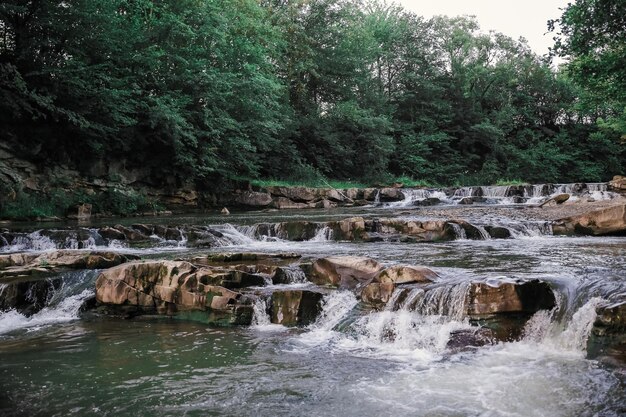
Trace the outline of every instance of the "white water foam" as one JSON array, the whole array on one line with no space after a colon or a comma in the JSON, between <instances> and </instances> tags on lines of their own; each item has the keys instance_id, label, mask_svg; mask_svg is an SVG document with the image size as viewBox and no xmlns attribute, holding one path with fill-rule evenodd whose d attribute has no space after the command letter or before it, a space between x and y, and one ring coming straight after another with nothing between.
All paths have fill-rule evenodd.
<instances>
[{"instance_id":1,"label":"white water foam","mask_svg":"<svg viewBox=\"0 0 626 417\"><path fill-rule=\"evenodd\" d=\"M333 232L331 228L327 226L324 226L317 231L315 236L309 241L313 242L325 242L333 240Z\"/></svg>"},{"instance_id":2,"label":"white water foam","mask_svg":"<svg viewBox=\"0 0 626 417\"><path fill-rule=\"evenodd\" d=\"M37 313L29 317L25 316L14 310L7 311L0 314L0 335L5 333L20 329L37 330L45 326L67 322L75 320L79 318L79 312L81 307L85 301L94 295L94 290L83 290L81 293L64 298L61 302L54 306L45 307Z\"/></svg>"}]
</instances>

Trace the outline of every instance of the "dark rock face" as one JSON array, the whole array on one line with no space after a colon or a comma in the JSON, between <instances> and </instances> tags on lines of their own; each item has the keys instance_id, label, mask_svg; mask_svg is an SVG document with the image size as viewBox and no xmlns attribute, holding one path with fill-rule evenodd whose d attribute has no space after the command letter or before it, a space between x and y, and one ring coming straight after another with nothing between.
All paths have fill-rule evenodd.
<instances>
[{"instance_id":1,"label":"dark rock face","mask_svg":"<svg viewBox=\"0 0 626 417\"><path fill-rule=\"evenodd\" d=\"M271 322L277 324L281 324L287 326L307 325L315 321L321 311L321 303L323 296L320 292L304 290L285 290L272 292L270 312Z\"/></svg>"},{"instance_id":2,"label":"dark rock face","mask_svg":"<svg viewBox=\"0 0 626 417\"><path fill-rule=\"evenodd\" d=\"M485 226L485 229L493 239L504 239L511 238L511 233L509 229L503 227L493 226Z\"/></svg>"},{"instance_id":3,"label":"dark rock face","mask_svg":"<svg viewBox=\"0 0 626 417\"><path fill-rule=\"evenodd\" d=\"M253 207L266 207L271 205L273 201L271 195L268 193L257 192L251 191L246 191L236 196L235 200L236 204L244 206Z\"/></svg>"},{"instance_id":4,"label":"dark rock face","mask_svg":"<svg viewBox=\"0 0 626 417\"><path fill-rule=\"evenodd\" d=\"M532 281L487 283L481 282L471 284L467 295L466 304L466 311L467 315L475 317L482 317L495 314L510 313L516 313L531 314L544 309L548 310L554 308L556 304L556 300L553 292L547 283L537 280Z\"/></svg>"}]
</instances>

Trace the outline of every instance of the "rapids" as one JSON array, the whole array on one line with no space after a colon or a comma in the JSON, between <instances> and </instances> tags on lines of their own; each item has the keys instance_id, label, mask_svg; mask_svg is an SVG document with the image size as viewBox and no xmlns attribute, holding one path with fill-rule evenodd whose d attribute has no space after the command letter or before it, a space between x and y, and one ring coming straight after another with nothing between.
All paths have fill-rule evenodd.
<instances>
[{"instance_id":1,"label":"rapids","mask_svg":"<svg viewBox=\"0 0 626 417\"><path fill-rule=\"evenodd\" d=\"M393 206L326 212L243 213L225 218L206 216L166 219L171 226L179 227L181 237L168 240L153 236L149 245L135 246L101 238L94 226L53 226L77 231L74 238L55 240L58 234L41 225L24 226L0 250L6 253L47 251L65 247L109 249L137 254L145 258L171 259L225 252L295 252L307 259L338 255L370 256L385 265L408 264L428 266L440 276L428 292L414 287L403 299L396 291L385 307L376 312L363 306L350 290L328 290L323 298L321 315L306 327L290 328L270 323L267 300L260 296L255 302L253 324L249 327L215 328L197 323L159 317L142 317L131 320L95 315L83 307L93 295L98 270L61 273L62 285L49 296L43 309L28 317L12 309L0 313L0 416L205 416L209 415L308 416L620 416L626 413L626 372L624 367L587 357L587 342L598 302L623 300L626 290L626 237L555 237L545 222L499 219L511 232L511 239L492 239L484 228L494 220L479 216L472 220L486 235L471 241L461 227L453 241L427 243L335 241L329 228L320 227L310 239L296 242L259 234L257 224L303 218L314 221L345 218L355 213L377 215ZM481 329L462 316L462 308L469 281L536 279L548 282L557 295L557 306L551 311L539 311L526 323L521 340L470 347L455 348L458 335L477 335ZM184 224L202 225L218 231L218 246L203 248L188 246ZM311 288L300 268L285 266L286 284L266 287ZM483 190L482 194L497 199L501 190ZM588 187L593 194L607 191ZM461 190L455 198L473 191Z\"/></svg>"}]
</instances>

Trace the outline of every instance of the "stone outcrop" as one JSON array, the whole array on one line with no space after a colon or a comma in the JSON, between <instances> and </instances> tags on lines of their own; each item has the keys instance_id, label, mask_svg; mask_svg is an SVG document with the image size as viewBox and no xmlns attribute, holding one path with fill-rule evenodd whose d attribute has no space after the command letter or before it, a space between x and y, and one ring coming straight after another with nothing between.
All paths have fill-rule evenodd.
<instances>
[{"instance_id":1,"label":"stone outcrop","mask_svg":"<svg viewBox=\"0 0 626 417\"><path fill-rule=\"evenodd\" d=\"M305 290L285 290L272 292L270 310L270 318L272 323L285 325L286 326L307 325L315 321L321 310L321 303L323 296L320 292Z\"/></svg>"},{"instance_id":2,"label":"stone outcrop","mask_svg":"<svg viewBox=\"0 0 626 417\"><path fill-rule=\"evenodd\" d=\"M608 188L613 191L618 192L626 192L626 176L617 175L613 177L613 178L608 184Z\"/></svg>"},{"instance_id":3,"label":"stone outcrop","mask_svg":"<svg viewBox=\"0 0 626 417\"><path fill-rule=\"evenodd\" d=\"M570 217L555 221L552 227L554 234L563 235L575 234L588 235L621 235L626 234L626 204L621 204Z\"/></svg>"},{"instance_id":4,"label":"stone outcrop","mask_svg":"<svg viewBox=\"0 0 626 417\"><path fill-rule=\"evenodd\" d=\"M239 205L251 207L267 207L271 205L273 201L271 195L268 193L249 191L245 191L235 197L235 202Z\"/></svg>"},{"instance_id":5,"label":"stone outcrop","mask_svg":"<svg viewBox=\"0 0 626 417\"><path fill-rule=\"evenodd\" d=\"M340 288L353 289L363 286L370 282L383 268L378 262L369 258L352 256L338 256L319 259L314 262L311 269L309 280L318 285L338 287Z\"/></svg>"},{"instance_id":6,"label":"stone outcrop","mask_svg":"<svg viewBox=\"0 0 626 417\"><path fill-rule=\"evenodd\" d=\"M396 236L400 241L404 235L406 241L435 241L452 240L456 237L453 227L444 221L438 220L422 221L390 218L388 219L379 219L369 220L365 222L365 229L368 234L363 240L368 240L376 236L377 234L389 236Z\"/></svg>"},{"instance_id":7,"label":"stone outcrop","mask_svg":"<svg viewBox=\"0 0 626 417\"><path fill-rule=\"evenodd\" d=\"M210 285L217 275L210 269L196 267L187 262L167 261L146 261L144 262L134 262L109 269L100 274L96 282L96 301L102 305L119 307L132 314L151 313L186 316L216 325L249 324L252 318L252 309L251 300L242 294L220 286Z\"/></svg>"},{"instance_id":8,"label":"stone outcrop","mask_svg":"<svg viewBox=\"0 0 626 417\"><path fill-rule=\"evenodd\" d=\"M519 281L475 282L470 284L466 299L466 314L472 317L483 317L496 314L532 314L543 309L549 310L555 307L556 301L553 291L547 283L537 280Z\"/></svg>"},{"instance_id":9,"label":"stone outcrop","mask_svg":"<svg viewBox=\"0 0 626 417\"><path fill-rule=\"evenodd\" d=\"M99 251L60 250L51 252L37 253L20 253L0 255L0 278L4 279L13 278L33 277L40 278L57 274L66 270L87 269L98 269L109 268L123 263L133 259L138 259L138 257L133 255L123 255L118 253Z\"/></svg>"},{"instance_id":10,"label":"stone outcrop","mask_svg":"<svg viewBox=\"0 0 626 417\"><path fill-rule=\"evenodd\" d=\"M425 284L433 282L438 276L435 272L428 268L422 266L402 265L395 265L384 270L374 277L371 282L366 285L361 292L361 300L365 303L369 304L378 308L385 306L391 298L398 285L407 284Z\"/></svg>"}]
</instances>

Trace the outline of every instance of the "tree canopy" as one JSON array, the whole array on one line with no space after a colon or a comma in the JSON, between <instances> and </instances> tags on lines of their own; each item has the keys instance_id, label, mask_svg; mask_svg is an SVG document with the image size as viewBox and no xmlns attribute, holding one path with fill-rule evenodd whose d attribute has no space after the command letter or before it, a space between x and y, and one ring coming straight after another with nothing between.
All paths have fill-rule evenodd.
<instances>
[{"instance_id":1,"label":"tree canopy","mask_svg":"<svg viewBox=\"0 0 626 417\"><path fill-rule=\"evenodd\" d=\"M623 169L626 155L624 144L626 95L625 6L621 1L579 0L565 9L562 17L550 23L559 28L554 51L569 58L567 65L556 71L546 57L538 57L525 43L494 32L483 32L472 17L424 19L398 6L379 1L333 0L70 0L62 1L8 0L0 3L0 138L22 157L44 164L63 163L94 174L94 166L120 164L148 170L154 183L191 183L207 188L224 179L269 177L302 180L318 177L372 181L401 176L442 184L492 182L504 178L531 181L602 181Z\"/></svg>"}]
</instances>

